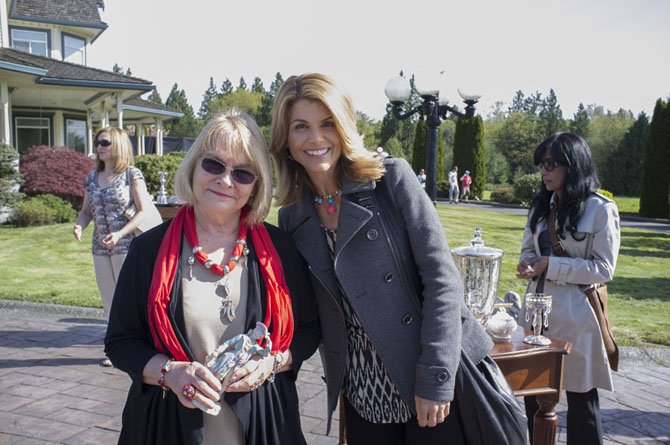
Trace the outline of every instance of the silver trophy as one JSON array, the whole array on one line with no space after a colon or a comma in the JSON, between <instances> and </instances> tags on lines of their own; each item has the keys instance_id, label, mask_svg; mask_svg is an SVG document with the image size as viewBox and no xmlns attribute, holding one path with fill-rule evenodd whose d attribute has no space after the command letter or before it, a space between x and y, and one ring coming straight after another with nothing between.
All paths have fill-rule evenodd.
<instances>
[{"instance_id":1,"label":"silver trophy","mask_svg":"<svg viewBox=\"0 0 670 445\"><path fill-rule=\"evenodd\" d=\"M485 325L493 311L496 298L503 252L502 250L485 246L482 237L481 228L477 227L473 238L470 242L472 246L459 247L451 250L463 282L465 303L471 311L480 324Z\"/></svg>"},{"instance_id":2,"label":"silver trophy","mask_svg":"<svg viewBox=\"0 0 670 445\"><path fill-rule=\"evenodd\" d=\"M245 334L240 334L231 338L220 345L206 357L205 364L222 383L224 390L228 385L235 370L245 364L255 355L259 355L266 358L271 351L272 344L267 327L262 322L257 322L255 328L250 330ZM215 416L220 412L221 407L219 403L215 403L213 408L209 409L196 400L192 400L193 404L207 414ZM258 344L259 339L264 341L264 347Z\"/></svg>"},{"instance_id":3,"label":"silver trophy","mask_svg":"<svg viewBox=\"0 0 670 445\"><path fill-rule=\"evenodd\" d=\"M168 200L167 195L165 187L165 182L167 178L168 172L164 171L159 171L160 188L157 195L156 203L160 205L168 205Z\"/></svg>"},{"instance_id":4,"label":"silver trophy","mask_svg":"<svg viewBox=\"0 0 670 445\"><path fill-rule=\"evenodd\" d=\"M531 323L533 334L525 337L523 342L533 345L544 346L551 344L551 340L542 335L542 328L548 328L548 317L551 312L552 306L552 296L541 293L527 293L525 297L525 321Z\"/></svg>"}]
</instances>

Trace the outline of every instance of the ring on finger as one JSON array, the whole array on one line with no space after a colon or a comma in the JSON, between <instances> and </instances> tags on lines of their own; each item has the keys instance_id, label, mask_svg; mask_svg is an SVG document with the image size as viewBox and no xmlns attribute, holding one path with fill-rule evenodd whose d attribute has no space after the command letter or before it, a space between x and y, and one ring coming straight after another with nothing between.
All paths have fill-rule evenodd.
<instances>
[{"instance_id":1,"label":"ring on finger","mask_svg":"<svg viewBox=\"0 0 670 445\"><path fill-rule=\"evenodd\" d=\"M182 389L182 395L186 398L190 400L195 396L195 391L196 393L195 387L191 384L185 384Z\"/></svg>"}]
</instances>

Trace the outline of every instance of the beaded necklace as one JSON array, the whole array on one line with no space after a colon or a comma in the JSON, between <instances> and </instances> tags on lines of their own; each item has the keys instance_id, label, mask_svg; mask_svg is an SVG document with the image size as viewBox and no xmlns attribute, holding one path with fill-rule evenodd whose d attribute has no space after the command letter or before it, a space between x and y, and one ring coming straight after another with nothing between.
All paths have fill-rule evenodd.
<instances>
[{"instance_id":1,"label":"beaded necklace","mask_svg":"<svg viewBox=\"0 0 670 445\"><path fill-rule=\"evenodd\" d=\"M196 230L194 233L187 233L187 238L190 244L194 246L187 261L191 269L196 259L207 269L214 273L223 277L217 284L222 286L225 294L220 306L221 317L226 319L228 322L232 322L236 317L235 310L232 299L230 295L230 284L229 273L233 271L242 257L246 256L249 252L246 241L247 235L247 225L240 223L236 242L229 260L222 266L209 259L207 254L203 252L203 248L199 244Z\"/></svg>"},{"instance_id":2,"label":"beaded necklace","mask_svg":"<svg viewBox=\"0 0 670 445\"><path fill-rule=\"evenodd\" d=\"M321 208L324 202L326 202L326 210L328 215L332 215L335 213L336 209L335 197L341 194L341 190L337 190L331 194L323 195L315 195L313 199L314 204L317 209Z\"/></svg>"}]
</instances>

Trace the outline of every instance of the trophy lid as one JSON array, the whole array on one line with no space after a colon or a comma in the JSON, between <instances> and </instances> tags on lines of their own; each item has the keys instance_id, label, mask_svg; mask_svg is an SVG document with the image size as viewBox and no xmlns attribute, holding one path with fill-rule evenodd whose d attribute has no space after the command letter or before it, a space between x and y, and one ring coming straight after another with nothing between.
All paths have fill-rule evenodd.
<instances>
[{"instance_id":1,"label":"trophy lid","mask_svg":"<svg viewBox=\"0 0 670 445\"><path fill-rule=\"evenodd\" d=\"M463 246L452 249L452 254L459 257L484 257L496 259L502 257L503 251L499 249L485 246L482 236L482 232L480 227L476 227L475 230L474 235L470 242L472 246Z\"/></svg>"}]
</instances>

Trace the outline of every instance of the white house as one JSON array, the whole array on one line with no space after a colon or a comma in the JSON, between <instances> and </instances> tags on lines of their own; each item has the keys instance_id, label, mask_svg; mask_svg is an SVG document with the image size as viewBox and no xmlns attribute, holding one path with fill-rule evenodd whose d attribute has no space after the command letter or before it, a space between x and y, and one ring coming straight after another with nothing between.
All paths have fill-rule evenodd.
<instances>
[{"instance_id":1,"label":"white house","mask_svg":"<svg viewBox=\"0 0 670 445\"><path fill-rule=\"evenodd\" d=\"M87 52L96 39L109 26L100 18L105 4L100 0L0 0L0 142L10 144L22 153L34 145L64 145L88 154L92 154L92 139L96 129L110 125L122 127L132 124L136 125L138 139L137 154L145 154L143 125L156 125L156 153L162 154L163 122L180 117L184 114L167 107L144 100L140 96L154 89L151 81L87 66Z\"/></svg>"}]
</instances>

